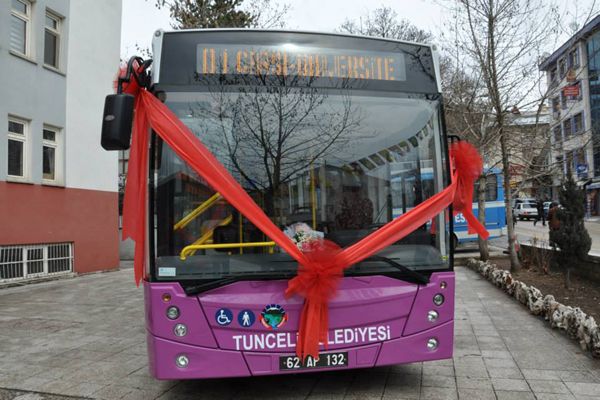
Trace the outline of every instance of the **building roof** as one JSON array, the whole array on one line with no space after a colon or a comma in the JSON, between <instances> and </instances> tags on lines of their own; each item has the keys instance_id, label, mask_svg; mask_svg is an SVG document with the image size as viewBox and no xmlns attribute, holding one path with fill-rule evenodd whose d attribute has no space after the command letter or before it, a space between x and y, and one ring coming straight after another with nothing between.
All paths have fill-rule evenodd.
<instances>
[{"instance_id":1,"label":"building roof","mask_svg":"<svg viewBox=\"0 0 600 400\"><path fill-rule=\"evenodd\" d=\"M539 68L541 71L545 71L549 69L551 65L555 62L576 43L580 40L584 39L591 35L600 25L600 15L598 15L589 22L577 32L562 45L543 61L540 63Z\"/></svg>"},{"instance_id":2,"label":"building roof","mask_svg":"<svg viewBox=\"0 0 600 400\"><path fill-rule=\"evenodd\" d=\"M538 114L536 111L525 111L518 114L512 114L512 118L509 119L508 124L510 126L518 126L539 125L550 124L552 119L549 113L543 111Z\"/></svg>"}]
</instances>

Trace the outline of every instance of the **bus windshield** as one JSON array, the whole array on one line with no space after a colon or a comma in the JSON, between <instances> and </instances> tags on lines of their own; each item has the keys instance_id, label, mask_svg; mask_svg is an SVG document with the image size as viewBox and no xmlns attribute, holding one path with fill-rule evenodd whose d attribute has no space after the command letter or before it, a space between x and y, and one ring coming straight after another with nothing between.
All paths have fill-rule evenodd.
<instances>
[{"instance_id":1,"label":"bus windshield","mask_svg":"<svg viewBox=\"0 0 600 400\"><path fill-rule=\"evenodd\" d=\"M197 74L194 86L163 85L165 103L213 153L272 220L300 246L306 237L326 238L345 248L444 189L448 183L444 138L441 127L440 100L437 95L396 91L373 90L349 85L309 85L289 84L268 85L252 80L204 79ZM229 204L156 136L153 184L156 233L156 278L160 280L182 280L205 281L291 277L297 272L297 263ZM446 215L438 215L405 238L378 254L412 269L434 271L448 268L449 238ZM378 259L365 261L348 269L346 275L398 274L395 267ZM168 76L163 62L161 74Z\"/></svg>"}]
</instances>

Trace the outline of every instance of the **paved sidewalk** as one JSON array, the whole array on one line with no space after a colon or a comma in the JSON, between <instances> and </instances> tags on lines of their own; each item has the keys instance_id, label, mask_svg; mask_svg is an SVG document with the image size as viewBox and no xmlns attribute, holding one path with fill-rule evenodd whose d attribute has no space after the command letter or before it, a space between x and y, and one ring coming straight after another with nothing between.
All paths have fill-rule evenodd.
<instances>
[{"instance_id":1,"label":"paved sidewalk","mask_svg":"<svg viewBox=\"0 0 600 400\"><path fill-rule=\"evenodd\" d=\"M525 308L470 270L457 268L457 295L455 356L453 360L373 369L254 378L172 382L156 381L147 375L142 291L134 287L131 269L15 288L0 290L0 389L0 399L63 399L60 395L106 399L300 399L539 399L600 399L600 361L591 359L560 332L551 330L544 322L528 313Z\"/></svg>"}]
</instances>

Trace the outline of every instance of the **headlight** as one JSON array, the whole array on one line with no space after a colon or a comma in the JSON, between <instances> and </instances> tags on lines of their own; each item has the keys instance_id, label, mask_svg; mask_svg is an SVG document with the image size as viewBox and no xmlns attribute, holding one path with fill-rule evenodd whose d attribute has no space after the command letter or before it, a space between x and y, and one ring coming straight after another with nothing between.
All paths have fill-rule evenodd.
<instances>
[{"instance_id":1,"label":"headlight","mask_svg":"<svg viewBox=\"0 0 600 400\"><path fill-rule=\"evenodd\" d=\"M179 309L175 306L172 306L167 309L167 317L172 320L174 320L178 318L180 314L180 313Z\"/></svg>"},{"instance_id":2,"label":"headlight","mask_svg":"<svg viewBox=\"0 0 600 400\"><path fill-rule=\"evenodd\" d=\"M431 351L435 350L438 346L438 340L434 338L430 338L427 342L427 349Z\"/></svg>"},{"instance_id":3,"label":"headlight","mask_svg":"<svg viewBox=\"0 0 600 400\"><path fill-rule=\"evenodd\" d=\"M427 317L429 322L434 322L437 320L439 316L438 312L434 310L430 310L428 313Z\"/></svg>"},{"instance_id":4,"label":"headlight","mask_svg":"<svg viewBox=\"0 0 600 400\"><path fill-rule=\"evenodd\" d=\"M182 324L176 324L174 328L174 332L176 336L181 337L185 336L187 333L187 329L186 325Z\"/></svg>"},{"instance_id":5,"label":"headlight","mask_svg":"<svg viewBox=\"0 0 600 400\"><path fill-rule=\"evenodd\" d=\"M188 366L189 362L189 360L187 356L185 355L180 355L178 356L177 356L175 361L177 366L180 368L184 368Z\"/></svg>"},{"instance_id":6,"label":"headlight","mask_svg":"<svg viewBox=\"0 0 600 400\"><path fill-rule=\"evenodd\" d=\"M433 297L433 301L435 305L439 306L443 304L444 302L444 297L442 294L438 293Z\"/></svg>"}]
</instances>

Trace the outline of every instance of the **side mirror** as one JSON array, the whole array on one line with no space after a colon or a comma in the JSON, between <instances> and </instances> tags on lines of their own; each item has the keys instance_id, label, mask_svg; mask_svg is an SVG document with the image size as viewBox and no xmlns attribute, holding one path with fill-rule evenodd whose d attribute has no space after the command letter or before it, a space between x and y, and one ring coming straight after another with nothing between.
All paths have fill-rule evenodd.
<instances>
[{"instance_id":1,"label":"side mirror","mask_svg":"<svg viewBox=\"0 0 600 400\"><path fill-rule=\"evenodd\" d=\"M101 137L101 145L106 150L127 150L130 146L134 107L134 96L127 94L111 94L106 97L104 109Z\"/></svg>"}]
</instances>

